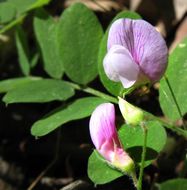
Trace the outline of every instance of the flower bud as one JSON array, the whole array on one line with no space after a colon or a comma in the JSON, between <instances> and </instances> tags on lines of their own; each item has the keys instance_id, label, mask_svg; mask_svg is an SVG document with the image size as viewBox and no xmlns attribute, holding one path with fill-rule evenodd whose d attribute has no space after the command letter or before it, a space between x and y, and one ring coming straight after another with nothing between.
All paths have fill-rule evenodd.
<instances>
[{"instance_id":1,"label":"flower bud","mask_svg":"<svg viewBox=\"0 0 187 190\"><path fill-rule=\"evenodd\" d=\"M110 103L106 103L99 105L94 111L91 116L89 127L92 141L96 148L96 149L105 160L113 167L129 175L134 172L135 166L133 161L128 154L123 148L118 137L118 136L115 124L115 112L114 105Z\"/></svg>"},{"instance_id":2,"label":"flower bud","mask_svg":"<svg viewBox=\"0 0 187 190\"><path fill-rule=\"evenodd\" d=\"M144 114L142 110L137 107L132 105L132 104L129 103L125 100L119 97L118 96L119 101L118 104L119 102L119 107L122 114L127 124L134 125L139 125L143 120L144 122Z\"/></svg>"},{"instance_id":3,"label":"flower bud","mask_svg":"<svg viewBox=\"0 0 187 190\"><path fill-rule=\"evenodd\" d=\"M112 157L111 158L110 164L113 166L126 174L127 174L131 175L134 171L135 170L135 166L134 162L130 156L122 149L116 149L116 150Z\"/></svg>"}]
</instances>

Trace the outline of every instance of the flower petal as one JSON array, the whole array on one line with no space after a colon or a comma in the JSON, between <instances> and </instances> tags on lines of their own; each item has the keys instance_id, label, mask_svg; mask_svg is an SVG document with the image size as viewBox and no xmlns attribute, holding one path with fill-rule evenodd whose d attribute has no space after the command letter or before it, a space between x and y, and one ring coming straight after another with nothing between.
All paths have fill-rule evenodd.
<instances>
[{"instance_id":1,"label":"flower petal","mask_svg":"<svg viewBox=\"0 0 187 190\"><path fill-rule=\"evenodd\" d=\"M91 116L89 128L90 128L90 132L91 138L98 152L112 165L119 170L128 174L131 174L135 172L135 166L133 161L125 151L122 147L118 138L117 132L115 124L115 112L114 105L110 103L106 103L99 105L94 111Z\"/></svg>"},{"instance_id":2,"label":"flower petal","mask_svg":"<svg viewBox=\"0 0 187 190\"><path fill-rule=\"evenodd\" d=\"M111 151L114 151L114 145L118 147L119 146L120 148L120 143L118 138L115 123L115 112L114 105L110 103L106 103L99 105L94 111L91 116L90 123L89 125L91 138L96 148L102 155L104 157L108 159L109 158L108 153L109 155Z\"/></svg>"},{"instance_id":3,"label":"flower petal","mask_svg":"<svg viewBox=\"0 0 187 190\"><path fill-rule=\"evenodd\" d=\"M163 38L159 32L150 24L149 23L142 20L138 20L137 22L134 22L133 30L134 36L134 45L136 48L134 51L134 56L137 62L139 63L140 67L143 71L153 82L159 80L165 72L167 65L168 50L165 42Z\"/></svg>"},{"instance_id":4,"label":"flower petal","mask_svg":"<svg viewBox=\"0 0 187 190\"><path fill-rule=\"evenodd\" d=\"M129 51L124 47L120 45L113 45L109 50L107 54L104 59L103 63L105 72L108 77L112 80L118 82L116 81L121 81L125 89L130 87L137 81L139 73L139 66L134 62L132 57Z\"/></svg>"},{"instance_id":5,"label":"flower petal","mask_svg":"<svg viewBox=\"0 0 187 190\"><path fill-rule=\"evenodd\" d=\"M140 70L153 82L160 79L165 71L167 66L167 60L168 50L165 42L161 35L156 30L152 25L147 22L143 20L120 19L119 19L113 23L109 31L108 40L108 51L115 45L120 45L126 48L130 53L133 58L134 62L140 66Z\"/></svg>"},{"instance_id":6,"label":"flower petal","mask_svg":"<svg viewBox=\"0 0 187 190\"><path fill-rule=\"evenodd\" d=\"M129 50L130 54L134 48L134 44L133 43L134 39L133 32L133 20L129 19L118 19L111 25L108 36L108 42L107 44L108 50L114 45L120 45L124 47Z\"/></svg>"}]
</instances>

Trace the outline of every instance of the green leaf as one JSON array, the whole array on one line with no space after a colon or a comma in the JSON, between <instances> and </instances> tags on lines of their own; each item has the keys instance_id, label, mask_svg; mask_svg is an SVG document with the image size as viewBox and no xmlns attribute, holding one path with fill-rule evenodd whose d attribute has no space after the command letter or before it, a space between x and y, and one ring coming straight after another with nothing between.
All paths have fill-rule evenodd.
<instances>
[{"instance_id":1,"label":"green leaf","mask_svg":"<svg viewBox=\"0 0 187 190\"><path fill-rule=\"evenodd\" d=\"M97 106L102 103L107 102L103 100L103 99L95 97L89 97L85 98L79 99L72 103L66 107L62 107L57 109L50 114L46 116L42 119L34 123L31 129L31 131L32 135L37 136L43 136L51 132L62 125L70 121L80 119L87 117L92 113L96 106Z\"/></svg>"},{"instance_id":2,"label":"green leaf","mask_svg":"<svg viewBox=\"0 0 187 190\"><path fill-rule=\"evenodd\" d=\"M11 4L7 2L1 2L0 5L0 23L6 23L10 21L14 18L16 14L16 10L14 6Z\"/></svg>"},{"instance_id":3,"label":"green leaf","mask_svg":"<svg viewBox=\"0 0 187 190\"><path fill-rule=\"evenodd\" d=\"M41 103L56 100L62 101L67 99L74 95L74 89L71 87L65 82L60 80L50 79L43 79L39 80L35 80L20 86L19 88L14 89L10 91L3 97L3 101L7 104L14 103L19 103L17 102L24 103L36 102Z\"/></svg>"},{"instance_id":4,"label":"green leaf","mask_svg":"<svg viewBox=\"0 0 187 190\"><path fill-rule=\"evenodd\" d=\"M106 89L112 94L118 96L124 89L120 82L114 82L109 79L106 75L103 66L103 60L107 52L107 45L108 33L110 26L109 26L103 37L102 41L101 42L98 57L98 67L100 79ZM138 19L142 18L137 13L128 11L122 11L113 19L110 25L116 20L120 18L125 18Z\"/></svg>"},{"instance_id":5,"label":"green leaf","mask_svg":"<svg viewBox=\"0 0 187 190\"><path fill-rule=\"evenodd\" d=\"M44 68L45 70L51 77L56 78L61 78L63 74L63 67L61 59L59 56L58 52L57 43L57 28L58 24L47 12L42 9L38 9L40 10L37 10L34 19L34 28L37 40L41 49L42 54L44 62Z\"/></svg>"},{"instance_id":6,"label":"green leaf","mask_svg":"<svg viewBox=\"0 0 187 190\"><path fill-rule=\"evenodd\" d=\"M13 5L16 9L17 10L17 14L21 14L27 11L41 7L49 3L51 1L49 0L8 0L9 3Z\"/></svg>"},{"instance_id":7,"label":"green leaf","mask_svg":"<svg viewBox=\"0 0 187 190\"><path fill-rule=\"evenodd\" d=\"M185 38L175 49L171 54L169 57L169 61L168 68L166 74L166 78L167 76L170 85L175 96L175 97L183 116L187 111L187 87L186 83L187 79L187 58L186 54L187 50L187 38ZM163 78L160 83L160 87L159 92L160 94L159 99L161 107L165 115L169 118L174 121L180 118L180 115L178 111L170 90L165 79Z\"/></svg>"},{"instance_id":8,"label":"green leaf","mask_svg":"<svg viewBox=\"0 0 187 190\"><path fill-rule=\"evenodd\" d=\"M30 10L38 8L48 4L50 4L48 3L52 0L35 0L35 2L27 8L27 11Z\"/></svg>"},{"instance_id":9,"label":"green leaf","mask_svg":"<svg viewBox=\"0 0 187 190\"><path fill-rule=\"evenodd\" d=\"M16 9L17 10L17 14L20 14L24 12L28 9L28 7L32 5L36 0L8 0L9 3L13 5Z\"/></svg>"},{"instance_id":10,"label":"green leaf","mask_svg":"<svg viewBox=\"0 0 187 190\"><path fill-rule=\"evenodd\" d=\"M19 63L22 71L25 76L29 75L30 71L29 54L29 50L26 36L24 31L21 26L17 26L16 35L16 44L18 52L19 59Z\"/></svg>"},{"instance_id":11,"label":"green leaf","mask_svg":"<svg viewBox=\"0 0 187 190\"><path fill-rule=\"evenodd\" d=\"M39 53L35 53L31 59L31 68L34 68L37 64L40 56Z\"/></svg>"},{"instance_id":12,"label":"green leaf","mask_svg":"<svg viewBox=\"0 0 187 190\"><path fill-rule=\"evenodd\" d=\"M138 126L137 127L133 127L128 125L124 125L120 128L119 132L119 136L124 148L130 155L135 161L138 164L141 160L141 155L143 143L144 136L142 128ZM150 164L152 160L154 160L159 152L162 150L165 144L167 139L167 135L165 130L158 121L150 121L146 123L147 131L148 129L147 140L147 147L146 162L146 166Z\"/></svg>"},{"instance_id":13,"label":"green leaf","mask_svg":"<svg viewBox=\"0 0 187 190\"><path fill-rule=\"evenodd\" d=\"M0 93L8 92L8 91L19 88L21 86L29 83L30 82L37 80L41 80L41 78L37 77L21 77L23 78L18 78L8 79L0 81Z\"/></svg>"},{"instance_id":14,"label":"green leaf","mask_svg":"<svg viewBox=\"0 0 187 190\"><path fill-rule=\"evenodd\" d=\"M118 132L120 140L125 150L126 150L136 163L140 163L141 159L141 154L143 143L143 131L141 127L134 127L126 125L123 125ZM123 174L107 165L107 163L100 157L96 151L94 151L91 155L88 162L88 175L91 180L96 184L104 184L114 180L122 176ZM147 148L147 152L145 165L148 166L151 162L163 148L166 142L167 136L165 130L160 124L159 122L155 121L151 121L146 124L148 131Z\"/></svg>"},{"instance_id":15,"label":"green leaf","mask_svg":"<svg viewBox=\"0 0 187 190\"><path fill-rule=\"evenodd\" d=\"M159 190L186 190L187 188L187 179L177 178L178 179L174 179L168 180L160 184L159 187L160 187Z\"/></svg>"},{"instance_id":16,"label":"green leaf","mask_svg":"<svg viewBox=\"0 0 187 190\"><path fill-rule=\"evenodd\" d=\"M97 70L97 59L99 44L103 34L102 28L97 18L92 11L82 4L76 3L64 11L60 20L58 31L59 50L61 58L64 66L65 72L72 81L82 84L86 84L93 80L97 75L98 71Z\"/></svg>"},{"instance_id":17,"label":"green leaf","mask_svg":"<svg viewBox=\"0 0 187 190\"><path fill-rule=\"evenodd\" d=\"M107 165L107 163L103 161L101 157L99 157L98 153L94 150L89 158L88 163L88 175L91 180L96 184L104 184L112 181L124 175L120 172L116 170L111 168L111 167Z\"/></svg>"}]
</instances>

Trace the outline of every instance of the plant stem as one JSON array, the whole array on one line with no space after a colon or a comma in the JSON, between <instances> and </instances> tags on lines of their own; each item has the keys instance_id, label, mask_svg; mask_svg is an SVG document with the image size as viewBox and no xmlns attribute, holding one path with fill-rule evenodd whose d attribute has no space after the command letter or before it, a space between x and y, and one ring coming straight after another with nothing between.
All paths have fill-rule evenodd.
<instances>
[{"instance_id":1,"label":"plant stem","mask_svg":"<svg viewBox=\"0 0 187 190\"><path fill-rule=\"evenodd\" d=\"M108 101L112 102L116 104L118 104L118 102L117 98L114 97L106 94L104 93L89 87L83 87L77 84L71 82L67 82L71 87L77 90L78 90L94 95L98 97L100 97ZM156 120L162 123L163 126L175 132L179 135L181 135L185 137L186 139L187 137L187 131L184 130L178 127L174 126L171 122L165 121L160 118L153 115L143 110L148 120Z\"/></svg>"},{"instance_id":2,"label":"plant stem","mask_svg":"<svg viewBox=\"0 0 187 190\"><path fill-rule=\"evenodd\" d=\"M1 34L7 31L16 25L22 22L23 20L26 16L26 14L23 14L17 18L3 27L4 28L0 29L0 34Z\"/></svg>"},{"instance_id":3,"label":"plant stem","mask_svg":"<svg viewBox=\"0 0 187 190\"><path fill-rule=\"evenodd\" d=\"M157 117L156 117L158 121L160 121L166 128L170 129L175 132L179 135L181 135L185 137L186 139L187 137L187 131L183 129L182 129L179 127L177 127L173 125L168 123Z\"/></svg>"},{"instance_id":4,"label":"plant stem","mask_svg":"<svg viewBox=\"0 0 187 190\"><path fill-rule=\"evenodd\" d=\"M172 122L166 121L162 119L147 112L145 112L146 118L148 120L156 120L160 122L163 126L175 132L179 135L181 135L185 137L186 139L187 137L187 131L183 129L179 128L181 127L176 127L175 124L174 126Z\"/></svg>"},{"instance_id":5,"label":"plant stem","mask_svg":"<svg viewBox=\"0 0 187 190\"><path fill-rule=\"evenodd\" d=\"M137 185L137 189L140 190L142 190L142 181L144 168L145 162L146 153L147 139L147 129L144 123L142 123L141 126L143 130L144 136L144 140L142 150L141 160L141 164L140 168L139 177Z\"/></svg>"},{"instance_id":6,"label":"plant stem","mask_svg":"<svg viewBox=\"0 0 187 190\"><path fill-rule=\"evenodd\" d=\"M183 115L179 105L177 101L176 97L172 88L168 79L166 75L164 75L164 78L166 82L171 93L171 95L175 104L180 117L181 117L182 121L183 128L185 129L184 120L183 119Z\"/></svg>"},{"instance_id":7,"label":"plant stem","mask_svg":"<svg viewBox=\"0 0 187 190\"><path fill-rule=\"evenodd\" d=\"M130 175L132 178L132 180L135 187L137 188L137 183L138 183L135 171Z\"/></svg>"},{"instance_id":8,"label":"plant stem","mask_svg":"<svg viewBox=\"0 0 187 190\"><path fill-rule=\"evenodd\" d=\"M82 87L79 85L71 82L67 82L70 86L77 90L80 90L88 93L102 98L109 101L117 104L118 102L117 98L114 97L106 94L104 93L89 87Z\"/></svg>"}]
</instances>

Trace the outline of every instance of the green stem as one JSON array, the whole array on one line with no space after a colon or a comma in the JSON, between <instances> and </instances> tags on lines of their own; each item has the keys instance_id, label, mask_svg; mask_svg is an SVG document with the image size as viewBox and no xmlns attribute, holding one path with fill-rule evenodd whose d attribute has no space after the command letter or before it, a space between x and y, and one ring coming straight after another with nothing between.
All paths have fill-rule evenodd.
<instances>
[{"instance_id":1,"label":"green stem","mask_svg":"<svg viewBox=\"0 0 187 190\"><path fill-rule=\"evenodd\" d=\"M83 87L77 84L71 82L67 82L71 87L77 90L78 90L94 95L98 97L100 97L108 101L112 102L116 104L118 104L118 102L117 98L114 97L106 94L104 93L89 87ZM179 135L181 135L185 137L186 139L187 137L187 131L184 130L180 128L175 126L170 122L165 121L147 112L146 112L143 110L148 120L156 120L162 123L162 125L171 130L175 132Z\"/></svg>"},{"instance_id":2,"label":"green stem","mask_svg":"<svg viewBox=\"0 0 187 190\"><path fill-rule=\"evenodd\" d=\"M187 137L187 131L179 127L177 127L159 118L154 116L156 119L156 120L160 121L163 125L165 127L175 132L179 135L181 135L185 137L186 139Z\"/></svg>"},{"instance_id":3,"label":"green stem","mask_svg":"<svg viewBox=\"0 0 187 190\"><path fill-rule=\"evenodd\" d=\"M132 177L133 183L136 188L137 188L137 183L138 183L135 171L130 175Z\"/></svg>"},{"instance_id":4,"label":"green stem","mask_svg":"<svg viewBox=\"0 0 187 190\"><path fill-rule=\"evenodd\" d=\"M179 105L177 101L176 97L172 88L168 79L166 75L165 74L164 78L166 82L171 93L171 95L175 104L180 117L181 117L182 121L183 128L185 129L183 118L183 115Z\"/></svg>"},{"instance_id":5,"label":"green stem","mask_svg":"<svg viewBox=\"0 0 187 190\"><path fill-rule=\"evenodd\" d=\"M147 120L156 120L160 122L163 126L175 132L179 135L184 136L186 139L187 137L187 131L183 129L179 128L181 127L176 127L175 124L174 126L172 122L166 121L149 113L147 112L145 112L145 115L147 116L145 116Z\"/></svg>"},{"instance_id":6,"label":"green stem","mask_svg":"<svg viewBox=\"0 0 187 190\"><path fill-rule=\"evenodd\" d=\"M68 82L68 84L72 87L77 90L80 90L93 95L97 96L109 101L117 104L118 102L117 98L111 96L99 91L89 87L81 87L81 86L71 82Z\"/></svg>"},{"instance_id":7,"label":"green stem","mask_svg":"<svg viewBox=\"0 0 187 190\"><path fill-rule=\"evenodd\" d=\"M144 124L143 122L141 125L141 126L143 130L144 135L144 139L142 151L141 160L141 164L140 168L139 177L137 185L137 189L140 190L142 190L142 182L143 174L145 163L146 152L147 140L147 129L145 125Z\"/></svg>"},{"instance_id":8,"label":"green stem","mask_svg":"<svg viewBox=\"0 0 187 190\"><path fill-rule=\"evenodd\" d=\"M8 24L3 27L0 31L0 35L1 34L7 31L16 25L22 22L23 20L26 16L26 14L24 14L20 16Z\"/></svg>"}]
</instances>

